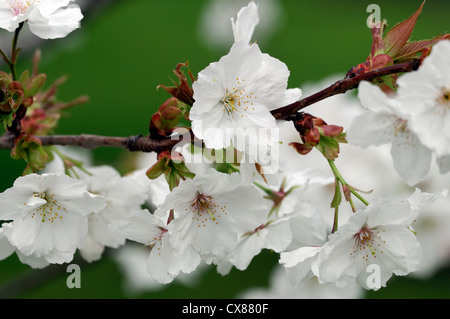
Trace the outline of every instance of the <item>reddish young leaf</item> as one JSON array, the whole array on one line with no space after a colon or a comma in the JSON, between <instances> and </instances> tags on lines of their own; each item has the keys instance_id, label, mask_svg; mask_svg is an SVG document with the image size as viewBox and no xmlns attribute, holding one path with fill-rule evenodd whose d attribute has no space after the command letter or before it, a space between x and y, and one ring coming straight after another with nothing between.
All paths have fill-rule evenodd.
<instances>
[{"instance_id":1,"label":"reddish young leaf","mask_svg":"<svg viewBox=\"0 0 450 319\"><path fill-rule=\"evenodd\" d=\"M168 87L162 84L157 86L157 88L161 87L170 94L178 99L188 105L193 105L194 101L193 95L193 91L190 85L186 76L181 69L183 67L188 67L188 74L192 83L195 79L189 68L188 62L185 63L179 63L173 73L178 77L180 83L176 83L173 79L172 82L176 85L173 87Z\"/></svg>"},{"instance_id":2,"label":"reddish young leaf","mask_svg":"<svg viewBox=\"0 0 450 319\"><path fill-rule=\"evenodd\" d=\"M450 34L446 34L444 35L440 35L432 39L419 41L408 43L405 45L403 47L398 53L396 58L394 58L398 61L402 61L407 60L413 58L415 58L418 53L421 53L425 51L425 49L429 48L437 42L441 40L448 39L450 39Z\"/></svg>"},{"instance_id":3,"label":"reddish young leaf","mask_svg":"<svg viewBox=\"0 0 450 319\"><path fill-rule=\"evenodd\" d=\"M371 29L372 37L373 39L370 53L370 57L374 57L377 53L383 51L384 47L384 42L382 37L386 26L386 22L384 21L374 25Z\"/></svg>"},{"instance_id":4,"label":"reddish young leaf","mask_svg":"<svg viewBox=\"0 0 450 319\"><path fill-rule=\"evenodd\" d=\"M414 29L416 23L419 16L422 11L425 1L424 1L417 11L411 16L406 20L396 25L390 30L388 32L384 38L386 53L393 57L397 56L398 53L407 42L409 39Z\"/></svg>"},{"instance_id":5,"label":"reddish young leaf","mask_svg":"<svg viewBox=\"0 0 450 319\"><path fill-rule=\"evenodd\" d=\"M371 63L370 70L374 70L394 64L393 63L393 58L386 54L381 54L377 55L370 60Z\"/></svg>"}]
</instances>

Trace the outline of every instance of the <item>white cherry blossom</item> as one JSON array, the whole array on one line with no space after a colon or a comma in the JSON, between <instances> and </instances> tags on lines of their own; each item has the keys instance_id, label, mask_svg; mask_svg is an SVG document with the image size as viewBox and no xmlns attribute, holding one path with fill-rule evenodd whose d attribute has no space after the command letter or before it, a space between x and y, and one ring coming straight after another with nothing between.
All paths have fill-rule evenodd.
<instances>
[{"instance_id":1,"label":"white cherry blossom","mask_svg":"<svg viewBox=\"0 0 450 319\"><path fill-rule=\"evenodd\" d=\"M13 32L18 28L20 23L25 22L29 25L30 31L42 39L51 39L64 37L80 26L80 21L83 17L79 6L74 4L69 4L74 0L0 0L0 28Z\"/></svg>"},{"instance_id":2,"label":"white cherry blossom","mask_svg":"<svg viewBox=\"0 0 450 319\"><path fill-rule=\"evenodd\" d=\"M17 179L12 187L0 194L0 204L2 208L0 215L0 220L8 221L2 225L4 235L15 249L22 261L32 266L37 265L42 266L49 263L63 263L71 261L77 248L85 238L88 228L87 214L101 210L105 205L103 198L88 192L84 184L65 175L47 174L40 175L30 174Z\"/></svg>"},{"instance_id":3,"label":"white cherry blossom","mask_svg":"<svg viewBox=\"0 0 450 319\"><path fill-rule=\"evenodd\" d=\"M206 174L196 176L193 180L185 180L168 195L165 202L155 213L165 217L170 210L174 209L174 219L169 223L168 228L172 245L182 250L190 246L198 253L207 264L220 262L234 249L238 242L239 237L249 230L253 230L265 222L268 206L255 186L243 184L240 176L237 172L230 175L217 172L211 168Z\"/></svg>"},{"instance_id":4,"label":"white cherry blossom","mask_svg":"<svg viewBox=\"0 0 450 319\"><path fill-rule=\"evenodd\" d=\"M88 215L88 234L80 247L80 252L83 258L90 262L100 259L105 247L117 248L125 243L125 238L119 233L112 231L108 226L115 220L124 218L129 212L140 209L146 198L146 189L130 178L121 176L115 169L109 166L99 166L97 167L88 167L87 169L91 175L83 174L81 179L87 186L89 192L102 196L106 202L106 206L100 211L92 213Z\"/></svg>"},{"instance_id":5,"label":"white cherry blossom","mask_svg":"<svg viewBox=\"0 0 450 319\"><path fill-rule=\"evenodd\" d=\"M267 288L257 287L248 289L239 294L238 298L245 299L360 299L364 297L365 291L358 284L354 283L345 287L338 287L333 284L325 285L318 282L316 278L312 278L301 284L293 284L287 275L285 270L282 266L278 266L273 269L269 279L269 284Z\"/></svg>"},{"instance_id":6,"label":"white cherry blossom","mask_svg":"<svg viewBox=\"0 0 450 319\"><path fill-rule=\"evenodd\" d=\"M416 184L425 178L429 171L432 157L432 153L426 146L422 144L418 136L410 128L410 117L401 106L401 102L398 99L389 97L378 87L368 82L362 82L359 86L359 91L358 96L362 105L367 111L354 119L349 128L347 138L350 143L363 147L367 147L373 145L378 146L391 143L391 154L395 169L405 182L411 186Z\"/></svg>"},{"instance_id":7,"label":"white cherry blossom","mask_svg":"<svg viewBox=\"0 0 450 319\"><path fill-rule=\"evenodd\" d=\"M425 58L423 63L417 71L406 74L400 77L398 81L399 86L398 97L402 104L404 111L411 114L410 125L410 129L415 132L422 143L435 152L438 157L450 156L450 40L441 40L433 46L432 50L429 56Z\"/></svg>"},{"instance_id":8,"label":"white cherry blossom","mask_svg":"<svg viewBox=\"0 0 450 319\"><path fill-rule=\"evenodd\" d=\"M218 265L218 272L224 275L228 273L233 265L240 270L245 270L251 262L253 258L257 255L264 249L269 249L280 254L292 241L292 234L290 224L288 218L277 218L269 221L263 225L242 235L237 245L226 257L225 261Z\"/></svg>"},{"instance_id":9,"label":"white cherry blossom","mask_svg":"<svg viewBox=\"0 0 450 319\"><path fill-rule=\"evenodd\" d=\"M403 276L419 270L422 258L422 250L412 227L414 221L423 207L432 203L436 199L434 195L417 191L406 200L395 198L381 198L364 209L356 212L351 218L334 233L330 235L326 244L322 246L317 258L316 264L311 267L321 283L335 283L340 286L356 280L363 288L376 290L386 286L386 282L390 279L392 275ZM368 279L370 273L367 268L371 265L376 265L379 269L379 286L369 286Z\"/></svg>"},{"instance_id":10,"label":"white cherry blossom","mask_svg":"<svg viewBox=\"0 0 450 319\"><path fill-rule=\"evenodd\" d=\"M255 159L271 147L273 142L271 138L278 130L275 119L270 113L270 109L285 105L297 99L301 94L300 90L295 90L296 94L287 91L287 82L289 75L289 71L286 65L278 60L262 53L257 45L249 45L243 42L236 42L228 54L210 65L198 74L198 79L193 84L195 102L190 113L194 135L203 140L208 148L219 149L226 148L231 145Z\"/></svg>"},{"instance_id":11,"label":"white cherry blossom","mask_svg":"<svg viewBox=\"0 0 450 319\"><path fill-rule=\"evenodd\" d=\"M152 214L147 210L130 212L124 219L114 221L111 227L128 239L132 240L150 247L150 250L147 263L147 270L151 278L159 283L166 284L172 282L181 272L186 273L190 273L195 270L200 263L200 256L189 246L184 249L180 249L172 245L167 225L164 219L156 215Z\"/></svg>"},{"instance_id":12,"label":"white cherry blossom","mask_svg":"<svg viewBox=\"0 0 450 319\"><path fill-rule=\"evenodd\" d=\"M278 140L278 135L274 140L273 135L279 131L275 119L270 113L271 109L287 105L301 97L301 89L287 89L288 80L290 72L285 64L277 59L262 53L257 44L248 44L259 21L258 6L252 1L248 6L241 9L238 14L236 23L232 17L232 25L235 41L228 54L216 62L212 63L198 74L198 78L193 84L194 98L195 102L190 112L190 117L194 134L205 142L206 147L214 149L223 149L232 145L238 150L244 152L254 160L258 161L262 154L266 154Z\"/></svg>"}]
</instances>

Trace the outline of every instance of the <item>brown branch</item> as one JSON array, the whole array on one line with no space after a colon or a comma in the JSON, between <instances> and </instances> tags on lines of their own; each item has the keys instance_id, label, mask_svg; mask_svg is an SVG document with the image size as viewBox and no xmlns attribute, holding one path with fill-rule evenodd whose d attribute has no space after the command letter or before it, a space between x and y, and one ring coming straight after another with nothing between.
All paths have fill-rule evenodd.
<instances>
[{"instance_id":1,"label":"brown branch","mask_svg":"<svg viewBox=\"0 0 450 319\"><path fill-rule=\"evenodd\" d=\"M80 134L82 135L59 135L35 136L41 140L43 146L55 145L72 146L76 146L91 149L102 147L112 147L125 149L129 151L154 152L171 149L185 138L185 135L179 135L171 139L152 139L148 136L114 137ZM310 96L283 107L271 111L272 115L278 120L293 120L297 112L304 108L334 95L344 93L352 89L357 88L361 81L370 81L382 76L399 73L411 72L418 69L421 63L421 60L413 60L409 62L379 69L355 76L349 76ZM0 149L13 149L15 136L11 134L5 134L0 139ZM193 141L193 135L190 131L189 141Z\"/></svg>"},{"instance_id":2,"label":"brown branch","mask_svg":"<svg viewBox=\"0 0 450 319\"><path fill-rule=\"evenodd\" d=\"M291 120L295 118L295 113L308 106L318 102L334 95L344 93L352 89L357 88L361 81L370 81L382 76L399 73L411 72L417 70L421 63L421 60L413 60L406 63L391 66L367 72L363 74L345 78L336 82L330 86L310 96L283 107L271 111L271 114L278 120Z\"/></svg>"},{"instance_id":3,"label":"brown branch","mask_svg":"<svg viewBox=\"0 0 450 319\"><path fill-rule=\"evenodd\" d=\"M94 149L100 147L112 147L125 149L129 151L152 152L159 152L166 149L171 149L178 143L182 141L185 135L179 135L175 137L160 140L152 139L148 136L114 137L82 134L80 135L59 135L39 136L35 136L41 140L43 146L55 145L70 146L76 146L88 149ZM0 149L13 149L15 136L9 135L0 136Z\"/></svg>"}]
</instances>

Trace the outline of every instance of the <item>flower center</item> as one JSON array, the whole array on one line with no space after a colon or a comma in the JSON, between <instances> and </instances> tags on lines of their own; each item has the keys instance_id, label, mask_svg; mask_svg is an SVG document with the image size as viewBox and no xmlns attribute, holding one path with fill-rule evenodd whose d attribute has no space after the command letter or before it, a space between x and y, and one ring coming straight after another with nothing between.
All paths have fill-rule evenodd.
<instances>
[{"instance_id":1,"label":"flower center","mask_svg":"<svg viewBox=\"0 0 450 319\"><path fill-rule=\"evenodd\" d=\"M147 243L150 248L152 249L156 249L159 256L161 254L162 240L163 236L169 231L167 229L160 227L159 226L160 231L154 236L152 241L150 241Z\"/></svg>"},{"instance_id":2,"label":"flower center","mask_svg":"<svg viewBox=\"0 0 450 319\"><path fill-rule=\"evenodd\" d=\"M395 135L400 132L405 132L407 128L407 120L399 118L395 121L394 126L394 135Z\"/></svg>"},{"instance_id":3,"label":"flower center","mask_svg":"<svg viewBox=\"0 0 450 319\"><path fill-rule=\"evenodd\" d=\"M442 94L438 97L438 101L439 105L441 105L445 108L450 109L450 88L442 88Z\"/></svg>"},{"instance_id":4,"label":"flower center","mask_svg":"<svg viewBox=\"0 0 450 319\"><path fill-rule=\"evenodd\" d=\"M235 117L231 114L237 110L235 104L237 99L237 95L234 94L237 92L231 93L230 94L227 88L225 97L221 100L221 102L223 106L223 111L227 112L227 114L233 117ZM239 100L238 103L240 103Z\"/></svg>"},{"instance_id":5,"label":"flower center","mask_svg":"<svg viewBox=\"0 0 450 319\"><path fill-rule=\"evenodd\" d=\"M354 258L358 257L362 257L363 260L368 261L369 256L373 256L373 258L376 258L377 253L383 254L382 245L386 242L381 239L380 235L380 231L366 227L363 227L360 231L353 236L354 240L353 250L350 254Z\"/></svg>"},{"instance_id":6,"label":"flower center","mask_svg":"<svg viewBox=\"0 0 450 319\"><path fill-rule=\"evenodd\" d=\"M32 218L39 217L43 223L49 220L52 224L55 220L59 220L63 219L63 213L68 211L64 207L59 204L59 202L54 199L54 195L49 194L45 193L34 193L34 197L40 198L46 201L46 204L43 205L30 212Z\"/></svg>"},{"instance_id":7,"label":"flower center","mask_svg":"<svg viewBox=\"0 0 450 319\"><path fill-rule=\"evenodd\" d=\"M198 225L199 228L202 224L205 228L208 221L216 222L214 224L218 224L217 219L221 218L222 214L227 215L226 206L220 205L213 200L211 196L209 196L202 194L198 193L194 199L191 203L193 216L192 219L200 223Z\"/></svg>"},{"instance_id":8,"label":"flower center","mask_svg":"<svg viewBox=\"0 0 450 319\"><path fill-rule=\"evenodd\" d=\"M253 101L258 98L252 93L248 93L245 88L239 89L245 81L245 79L236 78L236 82L235 86L231 89L226 89L225 95L220 102L223 107L223 111L233 118L237 115L244 118L244 113L250 109L254 110L253 105Z\"/></svg>"},{"instance_id":9,"label":"flower center","mask_svg":"<svg viewBox=\"0 0 450 319\"><path fill-rule=\"evenodd\" d=\"M24 14L29 8L34 6L38 4L42 0L6 0L7 6L8 4L10 8L15 15Z\"/></svg>"}]
</instances>

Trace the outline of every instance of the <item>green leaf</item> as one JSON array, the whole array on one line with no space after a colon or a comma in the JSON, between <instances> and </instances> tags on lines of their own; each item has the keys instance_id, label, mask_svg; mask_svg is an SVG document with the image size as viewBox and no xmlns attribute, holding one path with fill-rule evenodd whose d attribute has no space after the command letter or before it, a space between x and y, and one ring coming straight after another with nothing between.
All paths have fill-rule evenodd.
<instances>
[{"instance_id":1,"label":"green leaf","mask_svg":"<svg viewBox=\"0 0 450 319\"><path fill-rule=\"evenodd\" d=\"M40 75L33 76L30 80L30 81L27 94L26 96L29 97L36 95L39 91L44 85L46 81L46 74L38 74Z\"/></svg>"},{"instance_id":2,"label":"green leaf","mask_svg":"<svg viewBox=\"0 0 450 319\"><path fill-rule=\"evenodd\" d=\"M340 190L340 185L339 181L336 180L335 185L335 191L334 196L331 203L330 207L335 208L339 207L341 203L342 199L341 188Z\"/></svg>"},{"instance_id":3,"label":"green leaf","mask_svg":"<svg viewBox=\"0 0 450 319\"><path fill-rule=\"evenodd\" d=\"M14 113L12 112L6 113L0 112L0 123L2 123L5 130L6 131L9 129L7 128L11 126L14 119Z\"/></svg>"},{"instance_id":4,"label":"green leaf","mask_svg":"<svg viewBox=\"0 0 450 319\"><path fill-rule=\"evenodd\" d=\"M26 70L20 75L19 79L19 83L20 81L25 89L28 85L30 77L29 76L29 72L30 71Z\"/></svg>"},{"instance_id":5,"label":"green leaf","mask_svg":"<svg viewBox=\"0 0 450 319\"><path fill-rule=\"evenodd\" d=\"M333 161L337 158L340 150L339 143L336 139L337 138L330 138L325 136L321 136L319 143L315 147L323 154L325 158Z\"/></svg>"},{"instance_id":6,"label":"green leaf","mask_svg":"<svg viewBox=\"0 0 450 319\"><path fill-rule=\"evenodd\" d=\"M26 169L24 170L23 175L36 172L44 169L49 159L49 155L42 145L40 140L27 133L23 133L15 140L15 144L11 152L11 157L14 159L22 159L26 161L27 165Z\"/></svg>"},{"instance_id":7,"label":"green leaf","mask_svg":"<svg viewBox=\"0 0 450 319\"><path fill-rule=\"evenodd\" d=\"M146 174L149 179L155 179L162 175L165 171L165 166L164 162L160 160L147 170Z\"/></svg>"}]
</instances>

